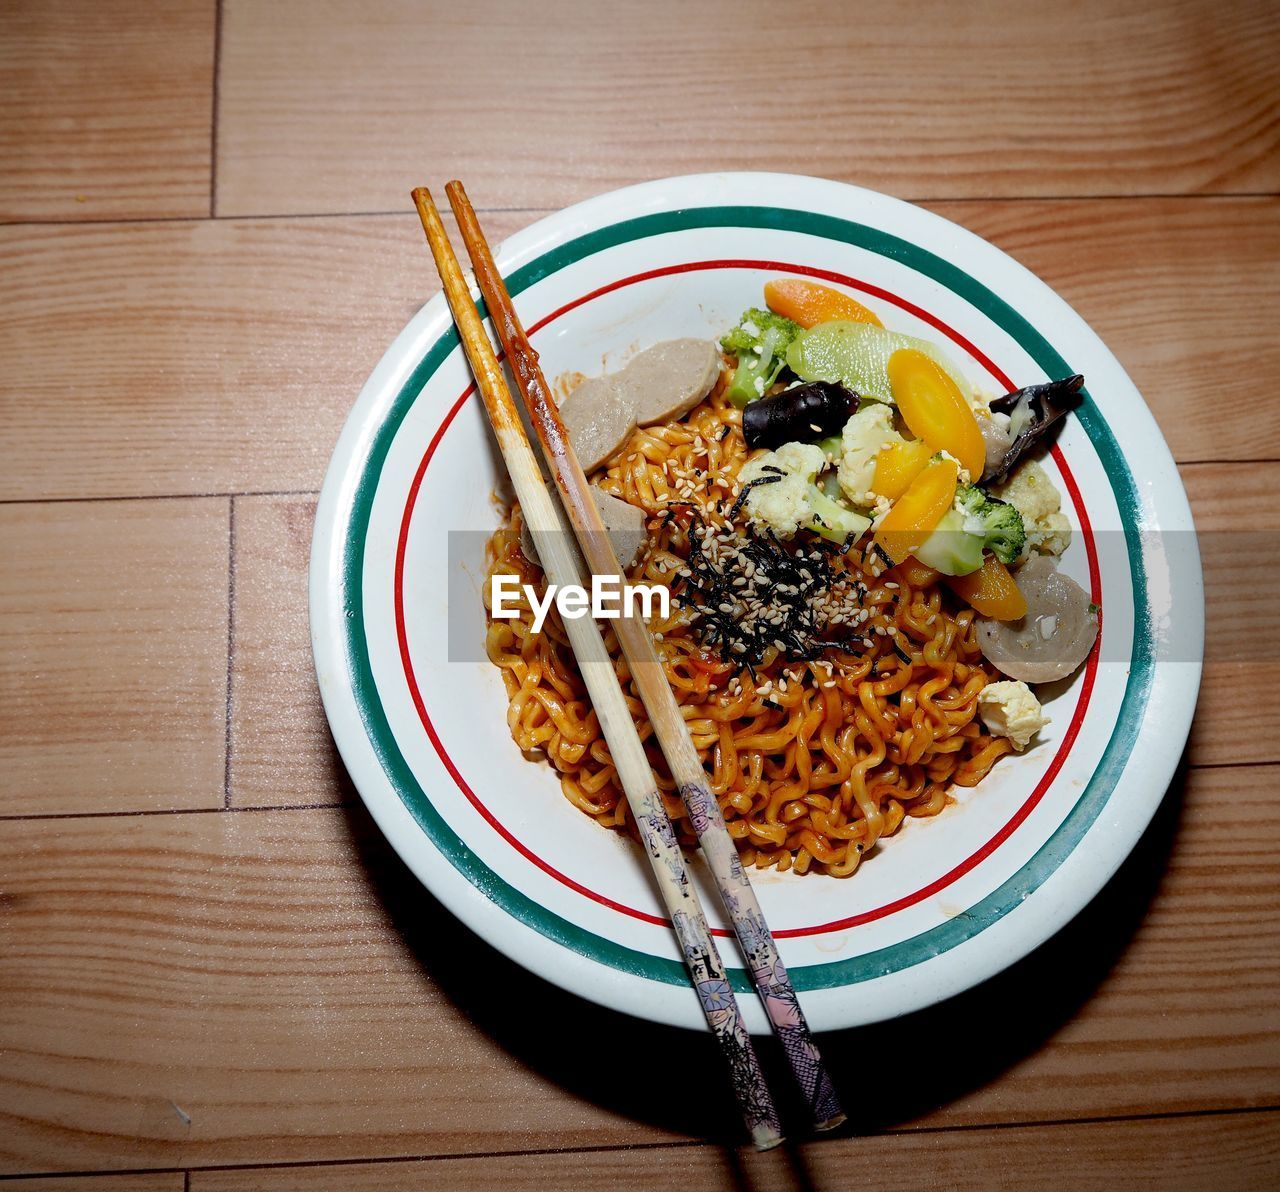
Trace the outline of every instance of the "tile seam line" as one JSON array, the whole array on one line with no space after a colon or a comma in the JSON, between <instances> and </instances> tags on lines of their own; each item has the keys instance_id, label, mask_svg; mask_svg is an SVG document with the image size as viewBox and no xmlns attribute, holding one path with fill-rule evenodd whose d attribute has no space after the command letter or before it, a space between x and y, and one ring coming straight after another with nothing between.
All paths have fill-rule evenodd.
<instances>
[{"instance_id":1,"label":"tile seam line","mask_svg":"<svg viewBox=\"0 0 1280 1192\"><path fill-rule=\"evenodd\" d=\"M294 1169L312 1167L365 1166L475 1159L623 1153L638 1151L717 1149L730 1144L709 1138L645 1142L445 1153L328 1158L180 1166L9 1173L0 1174L0 1183L22 1179L46 1179L109 1176ZM1265 1114L1280 1111L1280 1103L1251 1106L1228 1106L1160 1112L1101 1115L1035 1120L892 1128L861 1135L842 1132L834 1137L888 1138L995 1131L1010 1131L1135 1122L1155 1122ZM794 1139L820 1146L822 1138Z\"/></svg>"},{"instance_id":2,"label":"tile seam line","mask_svg":"<svg viewBox=\"0 0 1280 1192\"><path fill-rule=\"evenodd\" d=\"M296 496L319 497L320 489L277 489L273 490L240 490L129 494L46 497L26 498L0 498L0 506L39 505L151 501L205 500L262 497L289 497Z\"/></svg>"},{"instance_id":3,"label":"tile seam line","mask_svg":"<svg viewBox=\"0 0 1280 1192\"><path fill-rule=\"evenodd\" d=\"M232 814L334 810L358 805L356 800L287 804L250 804L241 806L223 803L221 793L217 805L186 807L128 809L86 812L21 813L0 815L0 823L14 823L44 821L89 820L182 815Z\"/></svg>"},{"instance_id":4,"label":"tile seam line","mask_svg":"<svg viewBox=\"0 0 1280 1192\"><path fill-rule=\"evenodd\" d=\"M210 176L209 219L217 219L217 177L220 99L220 73L221 67L224 11L223 0L216 0L214 15L210 116Z\"/></svg>"},{"instance_id":5,"label":"tile seam line","mask_svg":"<svg viewBox=\"0 0 1280 1192\"><path fill-rule=\"evenodd\" d=\"M254 221L279 222L298 220L410 217L415 213L407 208L402 210L394 209L217 215L200 214L194 215L70 218L60 219L0 219L0 228L25 228L125 225L232 223ZM550 207L481 207L475 208L478 214L528 213L532 214L551 213L561 209ZM1262 196L1242 195L1229 197L1268 197Z\"/></svg>"},{"instance_id":6,"label":"tile seam line","mask_svg":"<svg viewBox=\"0 0 1280 1192\"><path fill-rule=\"evenodd\" d=\"M891 196L913 204L988 204L1092 202L1107 203L1130 201L1235 201L1279 198L1280 190L1197 193L1179 192L1143 192L1130 194L980 195ZM384 209L282 212L265 212L179 216L157 216L45 219L0 219L0 227L26 227L122 224L225 222L256 220L273 221L354 218L381 218L413 216L412 209ZM476 206L477 214L553 213L582 200L574 199L560 207L543 205L491 206Z\"/></svg>"},{"instance_id":7,"label":"tile seam line","mask_svg":"<svg viewBox=\"0 0 1280 1192\"><path fill-rule=\"evenodd\" d=\"M175 815L195 815L229 813L235 814L333 810L361 805L358 798L305 803L251 804L239 805L221 802L217 805L189 807L146 808L85 812L63 812L0 814L0 823L97 819ZM1280 757L1255 761L1190 763L1186 767L1187 772L1233 769L1267 769L1280 768Z\"/></svg>"},{"instance_id":8,"label":"tile seam line","mask_svg":"<svg viewBox=\"0 0 1280 1192\"><path fill-rule=\"evenodd\" d=\"M1236 459L1199 459L1175 460L1176 466L1181 467L1218 466L1223 465L1234 466L1265 465L1280 462L1280 457L1251 457Z\"/></svg>"},{"instance_id":9,"label":"tile seam line","mask_svg":"<svg viewBox=\"0 0 1280 1192\"><path fill-rule=\"evenodd\" d=\"M232 803L232 760L236 631L237 577L237 558L236 495L228 498L228 545L226 649L227 655L225 685L224 736L223 808L229 808Z\"/></svg>"},{"instance_id":10,"label":"tile seam line","mask_svg":"<svg viewBox=\"0 0 1280 1192\"><path fill-rule=\"evenodd\" d=\"M7 506L149 501L205 500L212 499L278 497L319 497L321 489L297 488L293 489L256 489L154 493L128 493L72 496L16 497L0 498L0 507ZM1242 467L1272 465L1280 462L1280 457L1254 457L1243 459L1175 459L1176 467Z\"/></svg>"},{"instance_id":11,"label":"tile seam line","mask_svg":"<svg viewBox=\"0 0 1280 1192\"><path fill-rule=\"evenodd\" d=\"M1187 765L1187 770L1247 769L1258 766L1275 766L1280 764L1280 758L1269 761L1234 761L1212 762L1192 762ZM1223 660L1230 662L1241 661L1248 662L1248 660Z\"/></svg>"}]
</instances>

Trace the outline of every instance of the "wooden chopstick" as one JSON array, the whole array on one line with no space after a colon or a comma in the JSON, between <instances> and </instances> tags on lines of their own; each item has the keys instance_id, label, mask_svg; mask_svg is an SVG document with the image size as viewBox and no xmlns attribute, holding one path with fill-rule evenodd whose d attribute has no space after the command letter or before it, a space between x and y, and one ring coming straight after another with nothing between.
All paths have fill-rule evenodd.
<instances>
[{"instance_id":1,"label":"wooden chopstick","mask_svg":"<svg viewBox=\"0 0 1280 1192\"><path fill-rule=\"evenodd\" d=\"M708 1023L728 1063L734 1092L755 1146L768 1150L783 1141L779 1121L752 1043L688 874L670 821L597 623L588 616L563 622L676 934L678 943ZM429 190L418 187L412 193L459 334L524 515L549 581L558 585L580 582L579 557L559 508L548 493L512 397Z\"/></svg>"},{"instance_id":2,"label":"wooden chopstick","mask_svg":"<svg viewBox=\"0 0 1280 1192\"><path fill-rule=\"evenodd\" d=\"M615 631L673 777L677 783L757 989L818 1130L833 1129L846 1119L838 1096L808 1028L796 995L739 856L647 629L640 619L626 614L615 623ZM481 290L590 571L599 575L618 575L619 565L553 398L462 184L453 180L445 186Z\"/></svg>"}]
</instances>

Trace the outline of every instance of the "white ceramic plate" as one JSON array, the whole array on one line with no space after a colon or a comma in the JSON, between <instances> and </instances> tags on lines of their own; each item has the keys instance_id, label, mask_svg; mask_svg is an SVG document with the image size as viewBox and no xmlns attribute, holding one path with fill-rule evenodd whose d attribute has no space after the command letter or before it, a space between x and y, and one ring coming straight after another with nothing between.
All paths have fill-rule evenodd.
<instances>
[{"instance_id":1,"label":"white ceramic plate","mask_svg":"<svg viewBox=\"0 0 1280 1192\"><path fill-rule=\"evenodd\" d=\"M974 985L1033 950L1095 896L1131 849L1162 798L1187 736L1199 682L1203 618L1201 578L1190 513L1172 459L1142 398L1098 336L1049 288L995 247L934 214L869 191L812 178L763 174L717 174L664 180L606 194L540 221L497 248L497 259L549 377L575 370L591 375L654 342L677 336L720 336L776 275L811 275L853 292L891 327L938 341L982 389L995 392L1082 371L1089 396L1048 459L1076 532L1063 564L1103 606L1101 643L1088 664L1048 704L1053 721L1032 751L1000 761L990 777L933 820L910 821L848 880L764 873L753 880L814 1029L849 1027L912 1011ZM364 800L389 841L434 895L494 947L550 981L595 1001L660 1022L699 1028L703 1021L641 854L569 805L549 768L523 759L506 730L504 685L488 661L450 662L449 635L481 656L481 533L457 537L450 608L449 531L493 529L500 470L444 300L437 296L402 331L365 385L336 448L318 508L310 576L313 645L320 687L338 748ZM749 988L732 941L723 947L739 989ZM752 1030L767 1029L754 997L741 998ZM429 274L426 250L404 266ZM702 901L714 918L717 900L704 884Z\"/></svg>"}]
</instances>

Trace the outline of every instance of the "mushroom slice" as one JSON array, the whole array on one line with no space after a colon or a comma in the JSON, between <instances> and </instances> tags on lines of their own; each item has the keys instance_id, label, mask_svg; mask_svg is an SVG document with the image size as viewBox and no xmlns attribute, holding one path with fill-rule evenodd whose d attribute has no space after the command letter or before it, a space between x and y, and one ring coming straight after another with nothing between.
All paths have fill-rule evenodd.
<instances>
[{"instance_id":1,"label":"mushroom slice","mask_svg":"<svg viewBox=\"0 0 1280 1192\"><path fill-rule=\"evenodd\" d=\"M1026 683L1048 683L1071 675L1087 657L1098 635L1098 625L1087 593L1078 583L1058 571L1052 559L1038 554L1017 571L1017 584L1027 603L1027 614L1020 620L1007 623L979 617L977 624L978 643L984 656L1003 674Z\"/></svg>"},{"instance_id":2,"label":"mushroom slice","mask_svg":"<svg viewBox=\"0 0 1280 1192\"><path fill-rule=\"evenodd\" d=\"M629 568L635 561L647 538L644 510L591 485L590 491L605 527L614 552L622 569ZM521 550L527 560L540 565L539 560L527 522L521 529ZM547 484L554 500L559 501L552 484Z\"/></svg>"},{"instance_id":3,"label":"mushroom slice","mask_svg":"<svg viewBox=\"0 0 1280 1192\"><path fill-rule=\"evenodd\" d=\"M717 381L721 370L721 356L716 344L707 340L685 338L659 343L640 353L613 379L633 408L638 425L645 426L681 417L705 398Z\"/></svg>"},{"instance_id":4,"label":"mushroom slice","mask_svg":"<svg viewBox=\"0 0 1280 1192\"><path fill-rule=\"evenodd\" d=\"M1064 379L1028 387L995 399L990 404L991 411L1009 414L1011 442L1002 459L993 464L991 460L991 447L988 439L988 457L982 479L1002 483L1013 468L1031 447L1042 441L1059 420L1083 401L1080 391L1084 382L1084 377L1078 374Z\"/></svg>"},{"instance_id":5,"label":"mushroom slice","mask_svg":"<svg viewBox=\"0 0 1280 1192\"><path fill-rule=\"evenodd\" d=\"M633 402L618 387L619 374L586 379L560 404L559 412L584 473L590 473L614 455L628 439L637 425Z\"/></svg>"}]
</instances>

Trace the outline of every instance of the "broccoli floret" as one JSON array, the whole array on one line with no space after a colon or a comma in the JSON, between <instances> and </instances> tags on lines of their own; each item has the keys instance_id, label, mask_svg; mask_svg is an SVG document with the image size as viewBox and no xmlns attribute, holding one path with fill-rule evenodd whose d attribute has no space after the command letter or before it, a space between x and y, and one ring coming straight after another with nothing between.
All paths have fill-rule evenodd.
<instances>
[{"instance_id":1,"label":"broccoli floret","mask_svg":"<svg viewBox=\"0 0 1280 1192\"><path fill-rule=\"evenodd\" d=\"M808 495L809 504L813 514L807 528L830 541L842 544L852 538L860 537L871 525L871 519L845 507L811 482Z\"/></svg>"},{"instance_id":2,"label":"broccoli floret","mask_svg":"<svg viewBox=\"0 0 1280 1192\"><path fill-rule=\"evenodd\" d=\"M741 406L760 397L774 382L784 366L786 349L804 331L796 322L767 310L752 308L745 312L738 326L722 337L721 344L725 351L737 356L738 364L728 389L729 398Z\"/></svg>"},{"instance_id":3,"label":"broccoli floret","mask_svg":"<svg viewBox=\"0 0 1280 1192\"><path fill-rule=\"evenodd\" d=\"M984 546L992 552L1001 563L1009 564L1019 557L1026 539L1026 529L1020 512L1011 504L993 497L977 486L963 486L957 490L955 506L964 516L964 529L966 533L984 536Z\"/></svg>"},{"instance_id":4,"label":"broccoli floret","mask_svg":"<svg viewBox=\"0 0 1280 1192\"><path fill-rule=\"evenodd\" d=\"M1018 558L1025 540L1025 530L1021 514L1012 505L991 497L982 489L972 486L960 486L953 505L944 515L928 538L914 553L919 561L947 575L959 576L969 574L981 567L984 552L989 549L1002 563L1009 563Z\"/></svg>"},{"instance_id":5,"label":"broccoli floret","mask_svg":"<svg viewBox=\"0 0 1280 1192\"><path fill-rule=\"evenodd\" d=\"M983 534L965 532L967 516L954 507L947 510L927 539L913 553L918 561L946 575L959 576L970 574L982 566L985 539Z\"/></svg>"}]
</instances>

